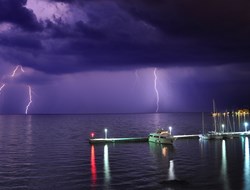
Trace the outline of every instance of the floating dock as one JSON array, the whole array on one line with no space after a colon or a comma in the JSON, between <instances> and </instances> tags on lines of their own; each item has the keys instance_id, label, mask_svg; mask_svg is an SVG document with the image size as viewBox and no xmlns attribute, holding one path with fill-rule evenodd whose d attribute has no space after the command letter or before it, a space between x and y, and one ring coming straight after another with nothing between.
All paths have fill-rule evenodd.
<instances>
[{"instance_id":1,"label":"floating dock","mask_svg":"<svg viewBox=\"0 0 250 190\"><path fill-rule=\"evenodd\" d=\"M238 137L250 136L250 131L246 131L244 132L226 132L222 133L224 132L218 133L225 139L233 137L233 138L236 137L240 138ZM175 135L174 137L177 139L184 139L195 138L199 138L201 134L194 134L190 135Z\"/></svg>"},{"instance_id":2,"label":"floating dock","mask_svg":"<svg viewBox=\"0 0 250 190\"><path fill-rule=\"evenodd\" d=\"M129 138L90 138L89 141L90 144L107 143L121 143L125 142L123 143L136 142L148 142L148 137L131 137ZM196 135L175 135L174 137L177 139L186 139L195 138L199 138L199 134L194 134Z\"/></svg>"},{"instance_id":3,"label":"floating dock","mask_svg":"<svg viewBox=\"0 0 250 190\"><path fill-rule=\"evenodd\" d=\"M148 142L148 137L133 137L129 138L93 138L89 139L89 143L91 144L106 143L118 143L127 142L125 143L130 142Z\"/></svg>"},{"instance_id":4,"label":"floating dock","mask_svg":"<svg viewBox=\"0 0 250 190\"><path fill-rule=\"evenodd\" d=\"M200 134L194 134L190 135L175 135L173 136L177 139L188 139L193 138L191 139L195 138L199 138Z\"/></svg>"},{"instance_id":5,"label":"floating dock","mask_svg":"<svg viewBox=\"0 0 250 190\"><path fill-rule=\"evenodd\" d=\"M132 137L128 138L90 138L89 141L90 144L96 144L101 143L99 144L112 143L126 143L143 142L148 142L148 137ZM248 132L233 132L221 133L221 134L225 139L231 137L231 136L235 137L246 136L250 136L250 131L246 131ZM201 134L193 134L191 135L175 135L173 136L177 139L175 140L182 139L199 139L199 138Z\"/></svg>"}]
</instances>

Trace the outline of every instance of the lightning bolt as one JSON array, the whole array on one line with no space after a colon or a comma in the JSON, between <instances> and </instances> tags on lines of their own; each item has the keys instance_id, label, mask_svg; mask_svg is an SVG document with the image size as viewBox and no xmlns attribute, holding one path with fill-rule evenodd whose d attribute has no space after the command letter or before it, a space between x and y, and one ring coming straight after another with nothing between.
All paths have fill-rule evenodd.
<instances>
[{"instance_id":1,"label":"lightning bolt","mask_svg":"<svg viewBox=\"0 0 250 190\"><path fill-rule=\"evenodd\" d=\"M154 71L154 88L156 95L156 112L155 110L156 114L159 110L159 93L157 87L157 68L155 68Z\"/></svg>"},{"instance_id":2,"label":"lightning bolt","mask_svg":"<svg viewBox=\"0 0 250 190\"><path fill-rule=\"evenodd\" d=\"M27 116L29 108L32 102L32 90L30 85L28 85L29 103L28 101L28 103L25 110L25 113ZM16 74L19 69L24 73L25 72L21 65L17 65L19 66L16 66L11 75L9 76L13 78L14 78ZM2 86L0 88L0 95L1 93L1 92L6 85L7 84L2 84Z\"/></svg>"},{"instance_id":3,"label":"lightning bolt","mask_svg":"<svg viewBox=\"0 0 250 190\"><path fill-rule=\"evenodd\" d=\"M5 86L5 84L1 84L3 85L0 87L0 95L2 90Z\"/></svg>"},{"instance_id":4,"label":"lightning bolt","mask_svg":"<svg viewBox=\"0 0 250 190\"><path fill-rule=\"evenodd\" d=\"M139 73L138 75L138 70L135 70L134 75L135 73L135 79L134 86L137 86L139 84L140 80Z\"/></svg>"},{"instance_id":5,"label":"lightning bolt","mask_svg":"<svg viewBox=\"0 0 250 190\"><path fill-rule=\"evenodd\" d=\"M30 104L31 106L32 100L32 91L31 86L28 86L29 97L29 101L26 107L25 114L27 115L29 108Z\"/></svg>"},{"instance_id":6,"label":"lightning bolt","mask_svg":"<svg viewBox=\"0 0 250 190\"><path fill-rule=\"evenodd\" d=\"M24 68L23 70L22 66L20 66L21 71L24 72Z\"/></svg>"},{"instance_id":7,"label":"lightning bolt","mask_svg":"<svg viewBox=\"0 0 250 190\"><path fill-rule=\"evenodd\" d=\"M13 71L11 77L14 77L18 69L20 68L21 71L24 72L23 68L21 68L23 67L19 65L17 66L16 67Z\"/></svg>"}]
</instances>

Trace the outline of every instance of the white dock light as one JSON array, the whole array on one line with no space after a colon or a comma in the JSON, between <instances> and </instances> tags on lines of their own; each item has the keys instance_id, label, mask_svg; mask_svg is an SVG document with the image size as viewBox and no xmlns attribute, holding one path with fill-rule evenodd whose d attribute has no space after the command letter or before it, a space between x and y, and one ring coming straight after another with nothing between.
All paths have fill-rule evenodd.
<instances>
[{"instance_id":1,"label":"white dock light","mask_svg":"<svg viewBox=\"0 0 250 190\"><path fill-rule=\"evenodd\" d=\"M170 136L172 133L172 128L173 127L169 126Z\"/></svg>"},{"instance_id":2,"label":"white dock light","mask_svg":"<svg viewBox=\"0 0 250 190\"><path fill-rule=\"evenodd\" d=\"M248 122L244 122L245 130L245 132L247 132Z\"/></svg>"},{"instance_id":3,"label":"white dock light","mask_svg":"<svg viewBox=\"0 0 250 190\"><path fill-rule=\"evenodd\" d=\"M105 128L104 130L105 134L105 139L107 139L107 131L109 131Z\"/></svg>"},{"instance_id":4,"label":"white dock light","mask_svg":"<svg viewBox=\"0 0 250 190\"><path fill-rule=\"evenodd\" d=\"M224 129L225 125L223 124L222 123L222 128L224 134Z\"/></svg>"}]
</instances>

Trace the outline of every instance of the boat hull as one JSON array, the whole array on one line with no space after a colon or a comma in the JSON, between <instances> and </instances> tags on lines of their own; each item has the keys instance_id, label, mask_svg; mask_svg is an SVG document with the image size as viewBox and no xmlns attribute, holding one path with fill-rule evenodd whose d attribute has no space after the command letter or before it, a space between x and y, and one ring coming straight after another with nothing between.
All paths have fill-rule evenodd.
<instances>
[{"instance_id":1,"label":"boat hull","mask_svg":"<svg viewBox=\"0 0 250 190\"><path fill-rule=\"evenodd\" d=\"M223 139L223 136L221 134L217 133L209 133L207 134L198 136L201 138L199 139L206 140L210 140L215 139L220 140L218 139Z\"/></svg>"},{"instance_id":2,"label":"boat hull","mask_svg":"<svg viewBox=\"0 0 250 190\"><path fill-rule=\"evenodd\" d=\"M208 140L212 139L212 137L207 135L201 135L198 137L202 140Z\"/></svg>"},{"instance_id":3,"label":"boat hull","mask_svg":"<svg viewBox=\"0 0 250 190\"><path fill-rule=\"evenodd\" d=\"M172 137L166 137L162 138L164 137L159 138L155 137L150 137L150 135L148 141L151 142L159 144L173 144L173 143L175 139Z\"/></svg>"}]
</instances>

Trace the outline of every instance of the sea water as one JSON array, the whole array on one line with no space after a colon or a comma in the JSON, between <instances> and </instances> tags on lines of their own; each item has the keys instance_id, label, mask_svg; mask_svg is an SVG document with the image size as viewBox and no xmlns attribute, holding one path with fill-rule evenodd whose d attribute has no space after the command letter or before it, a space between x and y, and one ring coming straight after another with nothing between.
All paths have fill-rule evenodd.
<instances>
[{"instance_id":1,"label":"sea water","mask_svg":"<svg viewBox=\"0 0 250 190\"><path fill-rule=\"evenodd\" d=\"M93 131L96 137L104 137L104 129L107 128L107 137L144 137L159 128L167 128L171 126L173 135L190 134L199 134L202 130L201 113L155 113L151 114L116 114L94 115L0 115L0 189L13 190L26 189L36 190L51 189L55 190L114 189L187 189L223 189L227 190L234 189L250 189L249 137L244 137L222 140L201 141L197 139L180 139L175 141L173 146L165 146L157 144L144 142L138 143L121 143L90 145L87 141ZM213 130L211 116L208 112L205 116L205 130Z\"/></svg>"}]
</instances>

